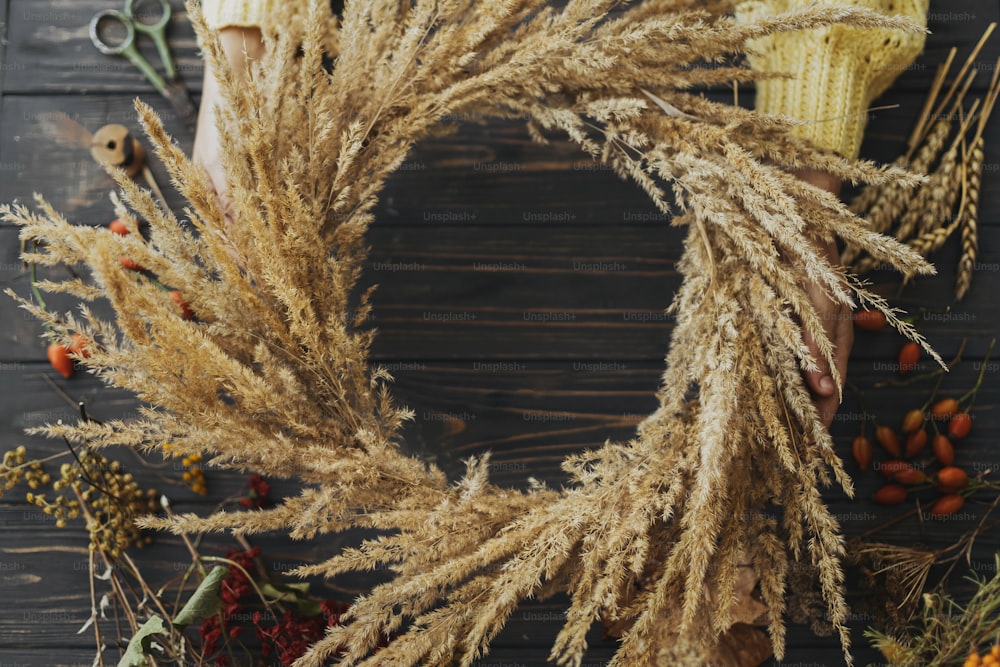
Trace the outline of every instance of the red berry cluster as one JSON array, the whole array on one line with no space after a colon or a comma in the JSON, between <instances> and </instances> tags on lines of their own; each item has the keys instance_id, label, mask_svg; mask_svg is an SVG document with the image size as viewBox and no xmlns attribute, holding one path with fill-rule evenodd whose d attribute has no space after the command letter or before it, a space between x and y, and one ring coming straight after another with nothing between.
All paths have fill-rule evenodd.
<instances>
[{"instance_id":1,"label":"red berry cluster","mask_svg":"<svg viewBox=\"0 0 1000 667\"><path fill-rule=\"evenodd\" d=\"M215 666L225 666L229 664L228 655L222 649L223 632L227 633L229 638L236 639L244 628L236 622L228 623L228 630L223 623L223 619L238 619L240 614L244 609L244 602L254 596L253 587L245 573L253 570L253 561L260 553L260 547L254 547L248 551L232 550L226 553L226 558L239 566L231 565L228 573L221 585L220 596L222 603L222 613L205 618L199 629L203 654Z\"/></svg>"},{"instance_id":2,"label":"red berry cluster","mask_svg":"<svg viewBox=\"0 0 1000 667\"><path fill-rule=\"evenodd\" d=\"M225 557L233 563L220 588L222 613L205 619L199 629L204 657L207 662L218 667L229 665L229 651L225 650L227 639L237 639L243 630L252 627L256 637L261 643L262 664L279 664L287 667L304 654L310 646L324 636L326 628L338 624L347 606L330 599L319 603L318 612L302 613L303 607L295 605L284 610L280 619L269 613L262 613L261 609L249 610L253 606L259 606L256 590L246 574L255 570L253 561L260 553L259 546L246 551L232 550ZM281 606L273 603L271 607L281 611ZM310 601L311 609L316 609L315 602Z\"/></svg>"},{"instance_id":3,"label":"red berry cluster","mask_svg":"<svg viewBox=\"0 0 1000 667\"><path fill-rule=\"evenodd\" d=\"M87 337L80 333L73 333L71 344L67 345L53 341L47 346L47 357L52 367L67 379L73 375L74 369L74 361L90 358L93 344ZM151 281L169 294L176 307L178 315L185 320L193 320L195 316L190 304L184 297L181 291L168 288L154 278L146 275L146 279ZM126 223L119 219L114 219L108 226L109 231L119 236L128 236L133 232ZM123 268L142 274L146 272L145 268L130 258L121 256L118 261ZM44 302L40 300L40 295L35 296L39 299L39 303L44 309ZM32 277L33 289L35 282L34 271Z\"/></svg>"},{"instance_id":4,"label":"red berry cluster","mask_svg":"<svg viewBox=\"0 0 1000 667\"><path fill-rule=\"evenodd\" d=\"M290 609L286 610L281 621L270 627L265 627L261 624L262 618L260 612L255 612L254 617L255 633L262 643L262 656L267 657L275 656L282 666L290 665L305 653L311 645L323 637L327 627L338 625L340 616L348 608L333 601L324 601L321 605L321 613L311 617L300 617Z\"/></svg>"},{"instance_id":5,"label":"red berry cluster","mask_svg":"<svg viewBox=\"0 0 1000 667\"><path fill-rule=\"evenodd\" d=\"M239 504L246 508L255 509L265 508L271 506L271 501L269 496L270 490L270 485L260 474L251 474L247 481L248 491L248 495L239 499Z\"/></svg>"}]
</instances>

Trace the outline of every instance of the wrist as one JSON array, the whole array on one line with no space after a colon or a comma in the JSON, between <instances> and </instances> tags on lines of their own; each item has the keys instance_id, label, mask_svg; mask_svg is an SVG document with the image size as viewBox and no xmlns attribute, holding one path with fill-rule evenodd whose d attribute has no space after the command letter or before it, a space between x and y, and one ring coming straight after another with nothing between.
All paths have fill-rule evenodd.
<instances>
[{"instance_id":1,"label":"wrist","mask_svg":"<svg viewBox=\"0 0 1000 667\"><path fill-rule=\"evenodd\" d=\"M794 171L795 175L800 179L815 186L828 191L839 197L841 191L842 183L841 179L827 172L807 168Z\"/></svg>"},{"instance_id":2,"label":"wrist","mask_svg":"<svg viewBox=\"0 0 1000 667\"><path fill-rule=\"evenodd\" d=\"M248 61L260 58L264 52L264 48L261 31L256 27L229 26L219 30L219 39L228 62L234 73L240 76L245 71L245 67Z\"/></svg>"}]
</instances>

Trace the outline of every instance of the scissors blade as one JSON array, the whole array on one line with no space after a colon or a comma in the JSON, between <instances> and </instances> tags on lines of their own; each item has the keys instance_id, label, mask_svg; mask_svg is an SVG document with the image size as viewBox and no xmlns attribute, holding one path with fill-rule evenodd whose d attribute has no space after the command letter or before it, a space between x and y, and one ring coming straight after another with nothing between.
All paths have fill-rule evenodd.
<instances>
[{"instance_id":1,"label":"scissors blade","mask_svg":"<svg viewBox=\"0 0 1000 667\"><path fill-rule=\"evenodd\" d=\"M181 83L175 81L167 84L163 92L163 96L169 101L188 129L194 132L197 124L198 110L191 100L187 90Z\"/></svg>"}]
</instances>

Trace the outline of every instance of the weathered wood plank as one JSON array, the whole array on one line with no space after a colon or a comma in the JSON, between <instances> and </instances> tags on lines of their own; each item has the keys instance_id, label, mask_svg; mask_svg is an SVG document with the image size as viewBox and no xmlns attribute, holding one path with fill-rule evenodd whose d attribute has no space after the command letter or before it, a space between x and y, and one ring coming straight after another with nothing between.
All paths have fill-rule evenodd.
<instances>
[{"instance_id":1,"label":"weathered wood plank","mask_svg":"<svg viewBox=\"0 0 1000 667\"><path fill-rule=\"evenodd\" d=\"M8 95L0 100L0 117L4 131L0 136L0 201L7 203L17 200L31 205L34 193L40 193L62 214L72 221L90 224L107 223L114 217L109 195L114 183L90 154L91 134L105 124L118 123L126 125L149 150L130 96L26 97ZM194 139L176 118L162 99L144 97L163 117L166 128L175 136L185 150L189 152ZM147 162L172 208L180 211L181 199L169 186L169 178L159 161L147 150Z\"/></svg>"},{"instance_id":2,"label":"weathered wood plank","mask_svg":"<svg viewBox=\"0 0 1000 667\"><path fill-rule=\"evenodd\" d=\"M124 58L100 54L92 44L89 35L89 24L93 14L113 6L101 0L48 0L41 2L30 0L10 0L8 49L11 66L3 87L5 94L121 92L142 94L144 98L159 97L153 87L136 68ZM180 76L189 90L196 92L201 89L202 67L193 31L182 0L170 0L173 13L167 33L169 44ZM138 49L161 75L164 70L151 40L143 36L137 40Z\"/></svg>"},{"instance_id":3,"label":"weathered wood plank","mask_svg":"<svg viewBox=\"0 0 1000 667\"><path fill-rule=\"evenodd\" d=\"M3 96L3 83L6 77L7 71L12 68L8 65L7 54L7 40L8 24L7 20L8 8L8 2L0 2L0 100Z\"/></svg>"}]
</instances>

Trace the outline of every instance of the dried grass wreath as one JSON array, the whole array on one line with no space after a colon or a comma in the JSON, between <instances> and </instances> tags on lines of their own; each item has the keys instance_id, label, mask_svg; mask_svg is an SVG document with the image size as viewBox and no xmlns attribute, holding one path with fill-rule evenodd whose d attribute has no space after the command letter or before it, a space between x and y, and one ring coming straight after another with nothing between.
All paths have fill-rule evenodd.
<instances>
[{"instance_id":1,"label":"dried grass wreath","mask_svg":"<svg viewBox=\"0 0 1000 667\"><path fill-rule=\"evenodd\" d=\"M815 282L839 303L880 309L904 336L923 342L884 302L816 253L812 241L832 234L908 275L934 272L915 251L870 229L834 197L799 180L790 171L811 166L852 182L914 184L918 178L902 170L838 158L787 135L788 121L709 101L689 89L751 80L751 72L735 63L750 38L833 23L915 29L863 9L813 8L746 25L736 24L721 4L653 0L622 10L612 1L572 0L556 8L542 1L349 2L339 24L319 0L299 13L289 6L245 86L238 86L193 3L188 8L219 75L229 108L219 121L236 222L232 228L195 167L167 135L151 108L136 102L147 132L188 206L180 219L119 172L117 214L134 232L140 217L149 223L149 239L70 224L39 197L40 215L16 205L3 211L39 249L24 256L37 264L87 264L94 279L43 283L46 290L111 301L117 321L102 321L88 309L55 317L25 303L64 339L79 331L94 342L83 364L109 384L130 390L151 406L133 421L47 425L40 432L76 443L202 454L216 466L302 480L306 490L270 510L143 520L144 526L175 531L286 532L299 539L361 527L384 533L298 572L323 576L388 567L395 577L354 602L346 625L334 627L295 665L430 665L473 664L524 598L564 591L573 599L551 655L561 664L579 665L588 629L601 614L631 622L611 665L687 664L731 625L742 564L751 563L770 614L770 636L776 655L783 655L786 576L794 562L814 565L849 662L839 526L822 501L819 488L835 480L850 494L852 485L810 398L800 371L816 367L800 337L806 329L829 361L834 350L802 286ZM370 292L351 298L367 251L364 236L382 186L417 141L441 129L446 118L467 115L528 118L533 137L561 131L595 159L638 183L660 211L669 212L667 187L680 211L671 224L689 226L680 268L685 280L670 308L677 320L655 411L639 427L635 439L570 456L562 465L569 478L563 489L510 490L490 484L486 456L469 460L465 476L453 482L434 466L400 453L400 427L413 414L392 400L389 373L367 362L373 332L357 329L369 312ZM168 296L118 265L124 254L188 296L197 320L184 320ZM674 657L650 655L649 640L661 615L682 600ZM633 598L623 585L652 566L651 585Z\"/></svg>"}]
</instances>

